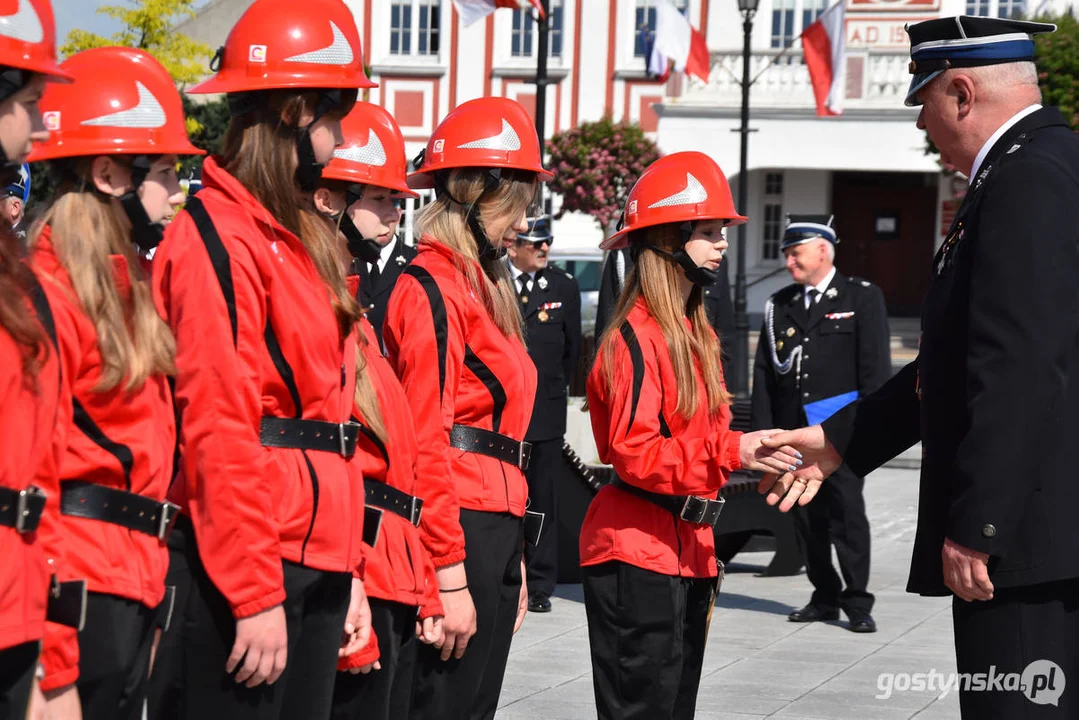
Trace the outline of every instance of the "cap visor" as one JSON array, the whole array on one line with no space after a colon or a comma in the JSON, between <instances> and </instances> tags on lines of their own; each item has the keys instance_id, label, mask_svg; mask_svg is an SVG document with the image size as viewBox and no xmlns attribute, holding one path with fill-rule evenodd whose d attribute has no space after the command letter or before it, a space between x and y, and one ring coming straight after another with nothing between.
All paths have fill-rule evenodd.
<instances>
[{"instance_id":1,"label":"cap visor","mask_svg":"<svg viewBox=\"0 0 1079 720\"><path fill-rule=\"evenodd\" d=\"M617 250L628 246L628 232L624 229L613 234L602 242L599 246L601 250Z\"/></svg>"},{"instance_id":2,"label":"cap visor","mask_svg":"<svg viewBox=\"0 0 1079 720\"><path fill-rule=\"evenodd\" d=\"M917 93L930 82L944 71L937 70L926 73L918 73L913 76L905 98L904 104L909 107L915 107L922 104L917 99Z\"/></svg>"}]
</instances>

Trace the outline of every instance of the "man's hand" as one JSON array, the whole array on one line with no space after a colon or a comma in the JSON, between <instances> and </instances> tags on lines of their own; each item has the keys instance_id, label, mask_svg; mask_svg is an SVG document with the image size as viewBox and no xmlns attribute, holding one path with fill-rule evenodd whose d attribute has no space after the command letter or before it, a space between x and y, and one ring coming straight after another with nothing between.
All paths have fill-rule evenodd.
<instances>
[{"instance_id":1,"label":"man's hand","mask_svg":"<svg viewBox=\"0 0 1079 720\"><path fill-rule=\"evenodd\" d=\"M436 642L432 645L441 650L441 659L446 662L451 656L460 659L463 655L472 636L476 634L477 624L476 611L467 584L467 577L462 562L440 568L436 572L438 579L440 590L451 590L451 592L440 592L440 600L445 613L443 621L443 637L440 642Z\"/></svg>"},{"instance_id":2,"label":"man's hand","mask_svg":"<svg viewBox=\"0 0 1079 720\"><path fill-rule=\"evenodd\" d=\"M277 605L258 613L236 621L236 638L226 664L226 673L231 674L239 668L234 678L237 683L245 683L248 688L256 687L264 682L270 686L277 681L286 667L288 647L286 616L282 605Z\"/></svg>"},{"instance_id":3,"label":"man's hand","mask_svg":"<svg viewBox=\"0 0 1079 720\"><path fill-rule=\"evenodd\" d=\"M809 503L817 493L823 480L835 472L843 461L826 438L820 425L775 433L761 440L764 447L791 448L801 453L802 466L794 472L774 473L765 476L758 485L758 492L768 495L766 500L770 506L779 503L779 510L786 513L796 504L803 506Z\"/></svg>"},{"instance_id":4,"label":"man's hand","mask_svg":"<svg viewBox=\"0 0 1079 720\"><path fill-rule=\"evenodd\" d=\"M421 620L417 620L416 627L416 635L419 640L425 644L430 645L439 645L443 639L443 616L433 616Z\"/></svg>"},{"instance_id":5,"label":"man's hand","mask_svg":"<svg viewBox=\"0 0 1079 720\"><path fill-rule=\"evenodd\" d=\"M946 538L942 549L943 577L945 585L962 600L970 602L976 600L986 601L993 599L994 587L989 577L987 566L989 555L961 546Z\"/></svg>"},{"instance_id":6,"label":"man's hand","mask_svg":"<svg viewBox=\"0 0 1079 720\"><path fill-rule=\"evenodd\" d=\"M347 657L364 648L369 642L372 630L372 616L363 581L354 577L352 581L350 602L343 631L341 645L339 651L339 657Z\"/></svg>"},{"instance_id":7,"label":"man's hand","mask_svg":"<svg viewBox=\"0 0 1079 720\"><path fill-rule=\"evenodd\" d=\"M515 635L521 626L528 611L528 596L525 561L522 554L521 567L521 586L519 596L519 603L513 632Z\"/></svg>"},{"instance_id":8,"label":"man's hand","mask_svg":"<svg viewBox=\"0 0 1079 720\"><path fill-rule=\"evenodd\" d=\"M788 446L784 443L764 445L764 441L771 436L784 432L780 430L773 429L746 433L740 437L739 455L743 469L769 473L783 473L796 471L803 463L800 454L795 448Z\"/></svg>"}]
</instances>

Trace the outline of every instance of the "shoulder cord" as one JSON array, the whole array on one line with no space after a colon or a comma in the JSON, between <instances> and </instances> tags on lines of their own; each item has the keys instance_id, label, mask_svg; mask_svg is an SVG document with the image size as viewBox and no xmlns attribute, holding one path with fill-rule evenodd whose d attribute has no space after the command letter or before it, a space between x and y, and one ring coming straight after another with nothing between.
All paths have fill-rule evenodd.
<instances>
[{"instance_id":1,"label":"shoulder cord","mask_svg":"<svg viewBox=\"0 0 1079 720\"><path fill-rule=\"evenodd\" d=\"M793 367L796 371L796 386L800 387L800 366L803 348L801 344L792 349L786 361L781 363L778 358L776 346L774 323L774 302L770 297L765 304L765 325L767 332L771 357L776 372L780 375L787 375Z\"/></svg>"}]
</instances>

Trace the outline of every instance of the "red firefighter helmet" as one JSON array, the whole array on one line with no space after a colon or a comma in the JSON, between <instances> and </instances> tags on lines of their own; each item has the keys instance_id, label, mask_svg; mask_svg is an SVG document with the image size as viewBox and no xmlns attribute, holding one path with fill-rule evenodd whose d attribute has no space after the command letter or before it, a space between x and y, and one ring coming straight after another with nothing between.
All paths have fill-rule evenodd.
<instances>
[{"instance_id":1,"label":"red firefighter helmet","mask_svg":"<svg viewBox=\"0 0 1079 720\"><path fill-rule=\"evenodd\" d=\"M630 191L619 230L600 244L601 249L608 250L626 247L630 233L639 229L671 223L702 220L726 220L725 225L739 225L748 221L735 208L729 184L722 170L712 158L702 152L688 151L664 156L648 167Z\"/></svg>"},{"instance_id":2,"label":"red firefighter helmet","mask_svg":"<svg viewBox=\"0 0 1079 720\"><path fill-rule=\"evenodd\" d=\"M0 0L0 66L18 69L46 75L50 81L71 82L71 76L57 65L56 40L54 15L49 0Z\"/></svg>"},{"instance_id":3,"label":"red firefighter helmet","mask_svg":"<svg viewBox=\"0 0 1079 720\"><path fill-rule=\"evenodd\" d=\"M352 110L341 122L343 144L334 151L333 157L322 172L322 178L376 186L389 189L409 197L419 197L410 190L406 181L407 164L403 136L396 122L389 112L377 105L365 102L357 102Z\"/></svg>"},{"instance_id":4,"label":"red firefighter helmet","mask_svg":"<svg viewBox=\"0 0 1079 720\"><path fill-rule=\"evenodd\" d=\"M525 109L514 100L500 97L485 97L469 101L452 110L437 126L424 151L422 165L408 177L408 186L417 189L434 187L433 173L445 170L470 167L483 168L504 168L535 172L545 181L554 175L543 168L535 126Z\"/></svg>"},{"instance_id":5,"label":"red firefighter helmet","mask_svg":"<svg viewBox=\"0 0 1079 720\"><path fill-rule=\"evenodd\" d=\"M230 32L223 47L218 52L216 74L186 92L197 94L230 93L287 88L348 89L377 87L364 73L361 43L352 13L342 0L256 0L242 15Z\"/></svg>"},{"instance_id":6,"label":"red firefighter helmet","mask_svg":"<svg viewBox=\"0 0 1079 720\"><path fill-rule=\"evenodd\" d=\"M60 158L109 154L150 155L201 155L205 152L192 145L188 139L181 98L170 75L158 61L145 51L126 47L108 47L85 50L69 58L59 67L77 80L71 85L49 85L40 102L43 119L50 136L46 143L35 144L28 161L35 162Z\"/></svg>"}]
</instances>

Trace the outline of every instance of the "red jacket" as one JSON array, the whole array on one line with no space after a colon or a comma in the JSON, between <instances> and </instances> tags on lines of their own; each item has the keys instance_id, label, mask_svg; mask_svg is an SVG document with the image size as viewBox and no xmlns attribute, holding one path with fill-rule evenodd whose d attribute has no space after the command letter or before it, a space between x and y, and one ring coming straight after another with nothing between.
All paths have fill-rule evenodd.
<instances>
[{"instance_id":1,"label":"red jacket","mask_svg":"<svg viewBox=\"0 0 1079 720\"><path fill-rule=\"evenodd\" d=\"M35 379L24 378L20 348L4 329L0 327L0 486L19 491L33 484L45 491L51 500L56 494L59 447L54 441L57 426L66 423L60 385L60 367L55 349L48 340L48 356ZM50 573L43 542L52 508L46 510L37 533L20 534L13 528L0 525L0 650L40 639L44 636L46 605ZM32 312L27 302L26 313Z\"/></svg>"},{"instance_id":2,"label":"red jacket","mask_svg":"<svg viewBox=\"0 0 1079 720\"><path fill-rule=\"evenodd\" d=\"M59 467L61 486L67 481L91 482L163 502L172 476L175 435L174 412L166 375L152 375L140 388L127 392L122 385L104 393L95 389L101 380L102 366L96 327L83 310L68 273L55 253L47 226L37 240L33 260L52 310L58 338L63 380L62 392L74 398L76 409L67 429ZM56 550L63 563L65 577L86 578L88 591L119 596L155 609L163 598L168 561L168 547L154 537L101 521L57 514L59 544ZM70 673L78 659L77 641L72 630L49 624L42 653L46 670L45 690L60 687L75 679ZM121 256L111 256L115 282L123 300L131 300L127 261ZM110 451L102 442L116 444Z\"/></svg>"},{"instance_id":3,"label":"red jacket","mask_svg":"<svg viewBox=\"0 0 1079 720\"><path fill-rule=\"evenodd\" d=\"M628 347L623 335L615 335L613 344L601 347L586 386L593 430L601 461L611 464L624 482L655 493L715 497L733 470L740 469L739 448L740 433L729 430L730 412L726 405L716 415L708 412L704 380L697 374L700 408L688 421L678 412L675 376L668 348L659 326L641 299L627 317L639 351ZM668 511L610 485L602 488L590 505L580 533L581 566L619 561L659 573L689 577L716 577L713 528L678 520ZM616 369L613 389L607 387L603 377L604 355L613 351ZM661 416L669 428L669 434L661 430Z\"/></svg>"},{"instance_id":4,"label":"red jacket","mask_svg":"<svg viewBox=\"0 0 1079 720\"><path fill-rule=\"evenodd\" d=\"M416 495L418 449L407 397L387 361L381 354L376 336L369 322L364 319L358 324L366 339L363 351L366 368L377 394L388 438L384 445L386 456L373 440L363 434L356 454L362 462L362 477L368 483L381 482L411 495ZM438 582L430 557L422 542L418 529L399 515L384 510L379 536L374 548L365 548L366 564L365 588L369 597L424 609L422 617L443 615L438 593ZM378 658L378 646L372 634L372 642L362 651L342 660L341 669L365 665ZM360 422L367 423L357 408L356 417Z\"/></svg>"},{"instance_id":5,"label":"red jacket","mask_svg":"<svg viewBox=\"0 0 1079 720\"><path fill-rule=\"evenodd\" d=\"M522 441L530 421L537 380L535 368L522 341L502 335L454 263L454 251L430 236L422 237L417 256L398 280L390 299L383 335L390 359L416 413L416 433L420 449L419 465L428 469L419 476L416 489L425 502L421 528L436 568L458 562L465 557L464 537L459 520L459 508L524 516L528 490L522 470L493 458L456 449L449 445L449 434L455 423L497 432ZM426 287L415 275L433 278L434 283ZM457 262L475 262L458 257Z\"/></svg>"},{"instance_id":6,"label":"red jacket","mask_svg":"<svg viewBox=\"0 0 1079 720\"><path fill-rule=\"evenodd\" d=\"M299 238L281 226L247 189L209 157L203 164L201 200L227 254L228 273L219 278L192 217L185 209L171 222L154 260L154 297L177 338L176 402L181 412L181 470L168 497L183 507L193 522L201 558L212 581L228 601L236 618L247 617L284 601L282 559L325 571L352 572L362 560L363 490L350 480L349 460L330 452L263 447L258 440L262 416L295 417L296 411L289 388L267 349L266 328L270 324L298 390L303 419L341 423L350 418L355 380L354 336L341 338L327 288Z\"/></svg>"}]
</instances>

